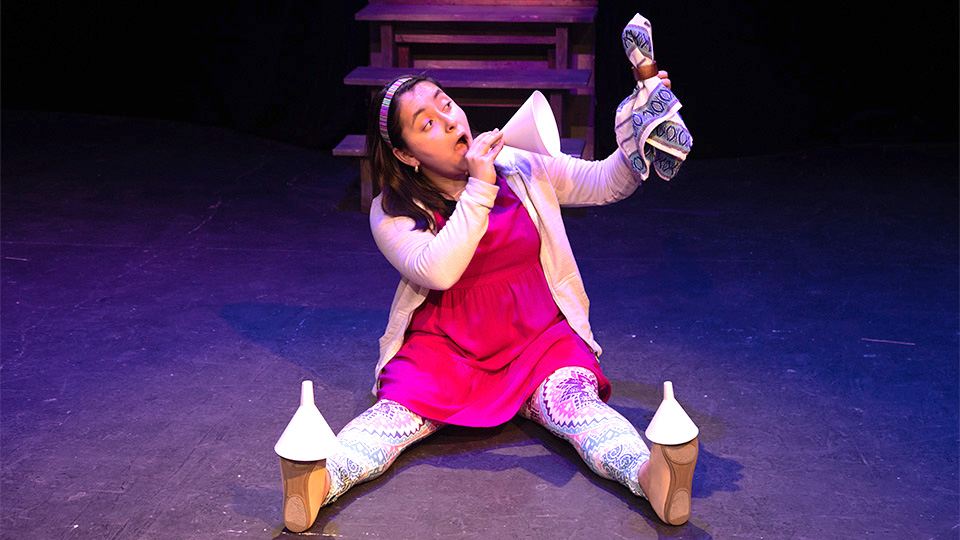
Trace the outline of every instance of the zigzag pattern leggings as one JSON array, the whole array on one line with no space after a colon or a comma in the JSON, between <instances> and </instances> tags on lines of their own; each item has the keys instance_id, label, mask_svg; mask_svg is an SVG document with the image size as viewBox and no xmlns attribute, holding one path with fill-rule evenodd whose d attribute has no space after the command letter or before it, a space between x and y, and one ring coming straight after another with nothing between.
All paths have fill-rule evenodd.
<instances>
[{"instance_id":1,"label":"zigzag pattern leggings","mask_svg":"<svg viewBox=\"0 0 960 540\"><path fill-rule=\"evenodd\" d=\"M571 443L590 469L602 477L620 482L638 496L644 496L638 482L639 467L649 459L649 450L632 424L598 397L596 377L588 370L574 367L560 369L548 377L520 410L522 416L538 423L556 435ZM440 429L443 424L421 417L392 400L381 400L345 426L338 435L343 450L327 459L327 468L331 478L331 487L324 506L332 502L354 485L376 478L386 470L403 450Z\"/></svg>"}]
</instances>

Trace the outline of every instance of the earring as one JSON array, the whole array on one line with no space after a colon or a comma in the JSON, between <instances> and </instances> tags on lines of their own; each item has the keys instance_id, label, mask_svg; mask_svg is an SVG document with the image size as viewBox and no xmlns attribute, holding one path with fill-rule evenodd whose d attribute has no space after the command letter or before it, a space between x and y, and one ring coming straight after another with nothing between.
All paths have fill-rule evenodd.
<instances>
[{"instance_id":1,"label":"earring","mask_svg":"<svg viewBox=\"0 0 960 540\"><path fill-rule=\"evenodd\" d=\"M414 167L415 173L419 174L419 164L418 164Z\"/></svg>"}]
</instances>

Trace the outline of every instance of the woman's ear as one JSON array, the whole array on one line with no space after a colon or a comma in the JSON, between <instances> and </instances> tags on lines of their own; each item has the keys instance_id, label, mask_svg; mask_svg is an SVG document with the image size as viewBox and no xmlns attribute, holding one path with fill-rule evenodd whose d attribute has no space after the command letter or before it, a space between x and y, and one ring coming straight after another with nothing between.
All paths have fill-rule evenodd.
<instances>
[{"instance_id":1,"label":"woman's ear","mask_svg":"<svg viewBox=\"0 0 960 540\"><path fill-rule=\"evenodd\" d=\"M413 168L419 166L420 162L419 160L412 156L409 152L395 148L392 149L394 155L402 162L407 165Z\"/></svg>"}]
</instances>

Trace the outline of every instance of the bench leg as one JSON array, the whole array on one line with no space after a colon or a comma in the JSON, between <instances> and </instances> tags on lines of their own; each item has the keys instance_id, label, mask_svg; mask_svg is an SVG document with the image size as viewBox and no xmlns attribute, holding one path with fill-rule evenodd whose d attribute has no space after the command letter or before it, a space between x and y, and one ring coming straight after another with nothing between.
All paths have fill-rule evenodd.
<instances>
[{"instance_id":1,"label":"bench leg","mask_svg":"<svg viewBox=\"0 0 960 540\"><path fill-rule=\"evenodd\" d=\"M360 159L361 202L361 211L368 214L371 206L373 195L372 166L369 159Z\"/></svg>"},{"instance_id":2,"label":"bench leg","mask_svg":"<svg viewBox=\"0 0 960 540\"><path fill-rule=\"evenodd\" d=\"M548 99L555 117L558 127L560 130L560 136L563 137L568 136L564 129L564 123L563 96L561 92L557 91L553 91L548 94Z\"/></svg>"},{"instance_id":3,"label":"bench leg","mask_svg":"<svg viewBox=\"0 0 960 540\"><path fill-rule=\"evenodd\" d=\"M380 30L381 32L381 67L393 67L395 59L394 56L395 52L394 31L393 25L388 22L381 24Z\"/></svg>"}]
</instances>

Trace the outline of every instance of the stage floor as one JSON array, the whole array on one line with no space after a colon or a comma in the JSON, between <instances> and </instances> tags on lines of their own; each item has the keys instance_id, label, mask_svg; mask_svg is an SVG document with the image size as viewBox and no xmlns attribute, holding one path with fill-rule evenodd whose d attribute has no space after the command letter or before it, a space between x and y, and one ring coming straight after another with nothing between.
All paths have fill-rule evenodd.
<instances>
[{"instance_id":1,"label":"stage floor","mask_svg":"<svg viewBox=\"0 0 960 540\"><path fill-rule=\"evenodd\" d=\"M643 431L659 403L665 379L701 430L691 521L681 528L662 525L644 500L591 473L568 445L523 419L490 429L449 428L405 453L383 477L354 489L322 512L308 535L344 539L504 538L941 539L958 538L958 152L952 145L831 147L774 156L705 160L694 154L674 181L649 180L631 199L611 206L570 212L566 224L591 300L591 318L613 389L611 404ZM0 374L0 534L3 538L86 539L284 538L279 465L272 447L297 406L301 380L314 380L317 404L335 432L372 403L373 364L398 275L379 254L359 205L358 167L350 160L210 127L155 120L5 111L2 116L2 370Z\"/></svg>"}]
</instances>

